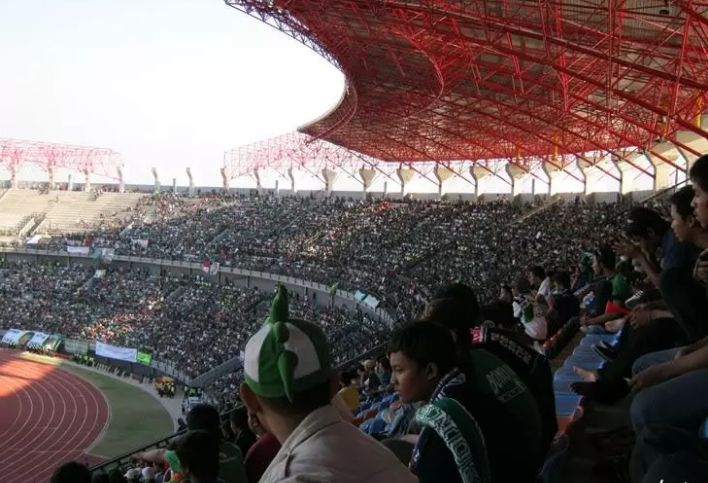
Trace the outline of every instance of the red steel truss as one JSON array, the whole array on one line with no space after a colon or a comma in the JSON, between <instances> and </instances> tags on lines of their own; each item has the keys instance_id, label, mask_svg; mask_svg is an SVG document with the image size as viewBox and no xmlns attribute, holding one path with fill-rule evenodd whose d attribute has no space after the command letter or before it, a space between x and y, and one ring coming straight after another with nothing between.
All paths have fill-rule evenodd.
<instances>
[{"instance_id":1,"label":"red steel truss","mask_svg":"<svg viewBox=\"0 0 708 483\"><path fill-rule=\"evenodd\" d=\"M82 173L88 173L116 180L120 180L119 170L122 166L119 153L108 149L85 146L38 142L4 138L0 138L0 166L4 166L11 173L17 173L23 164L34 164L48 172L56 168L63 168Z\"/></svg>"},{"instance_id":2,"label":"red steel truss","mask_svg":"<svg viewBox=\"0 0 708 483\"><path fill-rule=\"evenodd\" d=\"M528 158L554 164L565 156L592 152L627 160L632 150L642 150L678 168L684 169L652 148L664 139L694 155L702 154L678 141L676 133L682 129L708 138L699 121L708 93L708 2L689 0L414 0L225 0L228 5L273 26L315 50L339 68L346 76L346 89L340 102L332 111L299 130L317 140L325 140L377 160L400 162L503 159L530 171ZM269 162L267 155L258 162Z\"/></svg>"}]
</instances>

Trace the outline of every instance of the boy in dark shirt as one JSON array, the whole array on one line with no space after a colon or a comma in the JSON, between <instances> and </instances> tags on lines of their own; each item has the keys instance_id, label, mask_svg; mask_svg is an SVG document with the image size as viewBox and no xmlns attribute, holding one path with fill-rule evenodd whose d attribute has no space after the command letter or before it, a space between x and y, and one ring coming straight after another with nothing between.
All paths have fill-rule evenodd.
<instances>
[{"instance_id":1,"label":"boy in dark shirt","mask_svg":"<svg viewBox=\"0 0 708 483\"><path fill-rule=\"evenodd\" d=\"M512 415L506 403L526 392L526 388L516 377L512 370L492 354L481 351L466 368L459 367L452 335L438 324L422 321L406 326L394 336L389 349L393 373L392 381L405 402L425 401L430 403L417 413L416 422L423 427L412 455L411 467L422 483L429 481L464 482L468 481L517 482L530 482L535 480L539 464L540 428L536 406L532 398L526 401L529 405L528 418L535 430L527 431L525 425Z\"/></svg>"}]
</instances>

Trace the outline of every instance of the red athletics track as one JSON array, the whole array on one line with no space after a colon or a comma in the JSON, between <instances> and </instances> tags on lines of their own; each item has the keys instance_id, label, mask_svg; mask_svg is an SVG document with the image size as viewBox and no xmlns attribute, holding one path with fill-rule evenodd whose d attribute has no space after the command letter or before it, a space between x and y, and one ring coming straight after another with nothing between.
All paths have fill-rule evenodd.
<instances>
[{"instance_id":1,"label":"red athletics track","mask_svg":"<svg viewBox=\"0 0 708 483\"><path fill-rule=\"evenodd\" d=\"M48 483L55 468L67 461L76 460L84 462L84 453L102 433L110 417L109 407L103 395L95 386L78 376L63 370L54 365L23 359L18 351L0 350L0 465L3 483Z\"/></svg>"}]
</instances>

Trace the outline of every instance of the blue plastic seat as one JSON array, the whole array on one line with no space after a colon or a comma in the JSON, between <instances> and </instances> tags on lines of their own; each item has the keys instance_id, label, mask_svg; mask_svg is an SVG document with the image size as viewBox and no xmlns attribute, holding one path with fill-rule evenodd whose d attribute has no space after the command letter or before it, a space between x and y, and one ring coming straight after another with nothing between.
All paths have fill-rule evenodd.
<instances>
[{"instance_id":1,"label":"blue plastic seat","mask_svg":"<svg viewBox=\"0 0 708 483\"><path fill-rule=\"evenodd\" d=\"M568 417L573 415L578 407L582 401L582 397L578 395L572 394L556 394L555 398L556 412L557 417Z\"/></svg>"},{"instance_id":2,"label":"blue plastic seat","mask_svg":"<svg viewBox=\"0 0 708 483\"><path fill-rule=\"evenodd\" d=\"M371 429L374 424L375 419L371 418L363 422L359 427L359 429L368 434L371 434Z\"/></svg>"},{"instance_id":3,"label":"blue plastic seat","mask_svg":"<svg viewBox=\"0 0 708 483\"><path fill-rule=\"evenodd\" d=\"M590 370L597 370L603 367L605 363L603 359L598 356L594 358L584 357L570 357L564 362L564 366L569 368L577 367Z\"/></svg>"},{"instance_id":4,"label":"blue plastic seat","mask_svg":"<svg viewBox=\"0 0 708 483\"><path fill-rule=\"evenodd\" d=\"M554 393L557 395L573 395L575 394L571 387L573 383L581 381L581 379L579 378L574 380L570 379L566 379L554 381L553 385L554 389Z\"/></svg>"},{"instance_id":5,"label":"blue plastic seat","mask_svg":"<svg viewBox=\"0 0 708 483\"><path fill-rule=\"evenodd\" d=\"M581 380L580 376L577 375L573 370L572 366L560 366L554 374L554 381L559 380L571 380L575 381L577 380Z\"/></svg>"},{"instance_id":6,"label":"blue plastic seat","mask_svg":"<svg viewBox=\"0 0 708 483\"><path fill-rule=\"evenodd\" d=\"M387 424L383 419L377 418L376 418L369 429L368 434L372 435L377 434L384 433L386 429L387 425Z\"/></svg>"}]
</instances>

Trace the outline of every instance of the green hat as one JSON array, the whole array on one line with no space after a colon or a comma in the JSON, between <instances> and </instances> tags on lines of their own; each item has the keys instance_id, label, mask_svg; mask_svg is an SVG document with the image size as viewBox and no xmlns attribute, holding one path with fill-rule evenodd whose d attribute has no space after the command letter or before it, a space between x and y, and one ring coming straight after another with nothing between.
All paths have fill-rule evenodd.
<instances>
[{"instance_id":1,"label":"green hat","mask_svg":"<svg viewBox=\"0 0 708 483\"><path fill-rule=\"evenodd\" d=\"M278 398L287 397L292 403L297 393L304 391L324 382L330 377L332 359L326 337L319 327L309 322L289 319L288 310L287 290L281 284L278 288L271 306L270 314L262 328L250 338L245 348L244 373L246 382L254 393L265 398Z\"/></svg>"}]
</instances>

